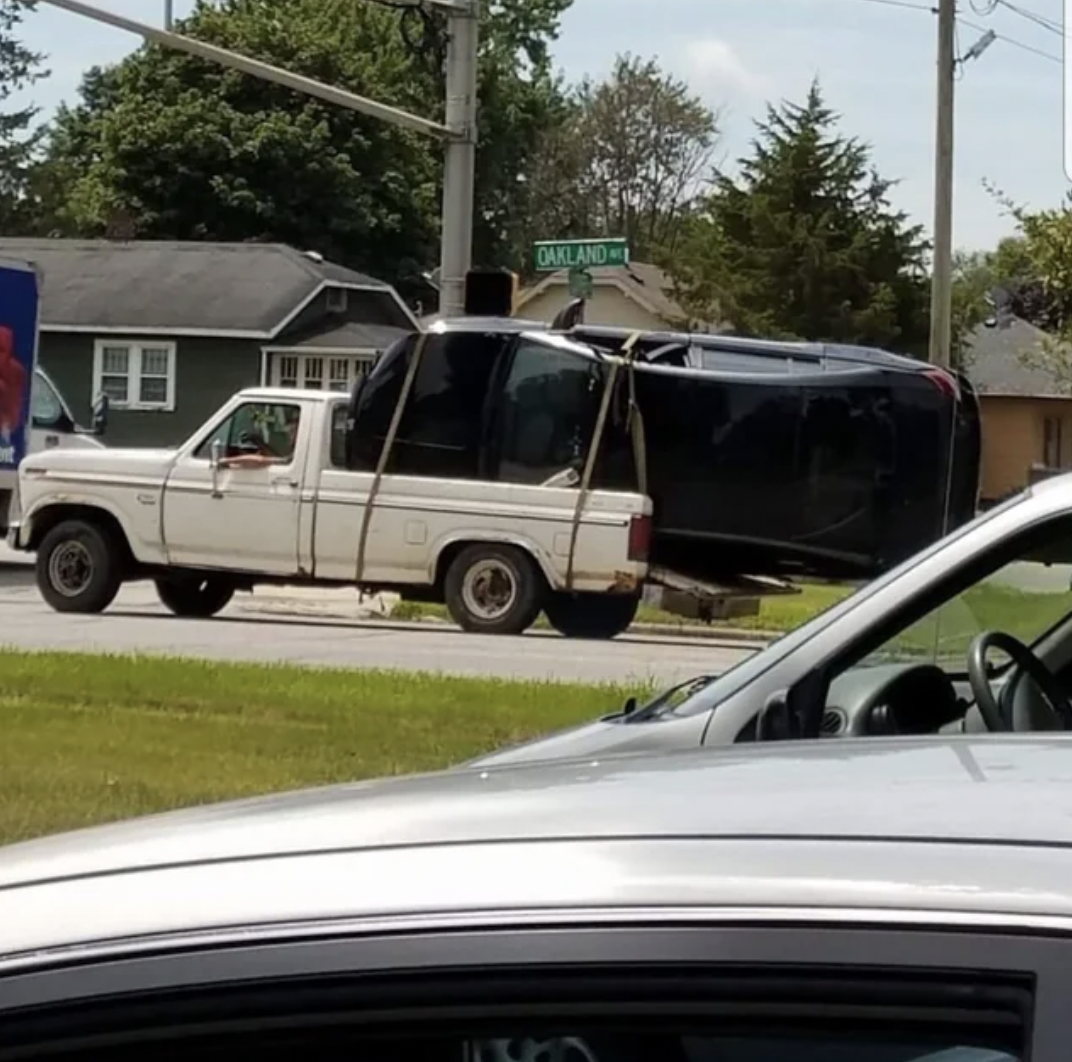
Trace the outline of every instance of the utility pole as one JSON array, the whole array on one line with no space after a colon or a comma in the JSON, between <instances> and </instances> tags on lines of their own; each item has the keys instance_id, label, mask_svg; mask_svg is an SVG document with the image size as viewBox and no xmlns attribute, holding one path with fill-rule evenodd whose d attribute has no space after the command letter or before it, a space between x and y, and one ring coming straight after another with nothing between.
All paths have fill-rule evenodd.
<instances>
[{"instance_id":1,"label":"utility pole","mask_svg":"<svg viewBox=\"0 0 1072 1062\"><path fill-rule=\"evenodd\" d=\"M480 13L479 0L469 0L447 6L449 32L445 74L446 86L445 125L453 136L446 144L442 208L441 259L439 278L439 314L446 316L458 316L464 313L465 277L471 266L475 189L475 168L477 135L479 19Z\"/></svg>"},{"instance_id":2,"label":"utility pole","mask_svg":"<svg viewBox=\"0 0 1072 1062\"><path fill-rule=\"evenodd\" d=\"M947 369L951 363L952 225L954 161L954 120L956 0L938 0L937 110L936 123L933 247L929 357L931 363Z\"/></svg>"},{"instance_id":3,"label":"utility pole","mask_svg":"<svg viewBox=\"0 0 1072 1062\"><path fill-rule=\"evenodd\" d=\"M164 0L164 27L166 31L172 31L174 26L174 0Z\"/></svg>"},{"instance_id":4,"label":"utility pole","mask_svg":"<svg viewBox=\"0 0 1072 1062\"><path fill-rule=\"evenodd\" d=\"M471 265L475 168L480 0L415 0L446 12L449 36L445 74L446 84L446 115L442 124L172 31L174 0L165 0L165 30L101 9L81 0L41 0L41 2L142 37L149 41L234 69L445 142L446 150L441 228L440 313L454 315L463 313L465 276Z\"/></svg>"}]
</instances>

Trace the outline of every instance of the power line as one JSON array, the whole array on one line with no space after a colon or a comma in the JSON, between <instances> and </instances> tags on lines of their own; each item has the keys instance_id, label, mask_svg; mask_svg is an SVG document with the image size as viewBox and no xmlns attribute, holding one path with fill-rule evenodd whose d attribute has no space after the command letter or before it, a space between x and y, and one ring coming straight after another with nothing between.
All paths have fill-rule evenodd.
<instances>
[{"instance_id":1,"label":"power line","mask_svg":"<svg viewBox=\"0 0 1072 1062\"><path fill-rule=\"evenodd\" d=\"M1059 57L1042 49L1037 48L999 33L995 33L995 39L1022 50L1058 64L1063 64L1063 60ZM958 21L964 26L977 32L988 33L988 28L958 17Z\"/></svg>"},{"instance_id":2,"label":"power line","mask_svg":"<svg viewBox=\"0 0 1072 1062\"><path fill-rule=\"evenodd\" d=\"M1061 24L1050 18L1006 0L995 0L995 6L1000 6L1014 14L1042 28L1061 36L1064 32Z\"/></svg>"},{"instance_id":3,"label":"power line","mask_svg":"<svg viewBox=\"0 0 1072 1062\"><path fill-rule=\"evenodd\" d=\"M923 2L919 0L855 0L855 2L879 4L885 6L911 10L915 10L924 11L930 13L937 13L934 4Z\"/></svg>"}]
</instances>

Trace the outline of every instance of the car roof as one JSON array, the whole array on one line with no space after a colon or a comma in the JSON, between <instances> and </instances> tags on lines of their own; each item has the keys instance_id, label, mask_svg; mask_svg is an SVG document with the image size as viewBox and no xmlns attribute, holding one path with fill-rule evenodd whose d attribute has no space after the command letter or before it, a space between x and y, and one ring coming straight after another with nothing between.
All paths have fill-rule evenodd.
<instances>
[{"instance_id":1,"label":"car roof","mask_svg":"<svg viewBox=\"0 0 1072 1062\"><path fill-rule=\"evenodd\" d=\"M0 848L0 894L6 916L0 926L0 956L98 939L185 932L244 923L271 924L451 911L694 905L878 907L946 912L1011 911L1072 918L1072 819L1065 800L1072 780L1072 741L1058 736L991 737L799 742L453 772L331 787L198 808Z\"/></svg>"},{"instance_id":2,"label":"car roof","mask_svg":"<svg viewBox=\"0 0 1072 1062\"><path fill-rule=\"evenodd\" d=\"M1072 816L1061 797L1072 785L1072 735L970 736L787 742L628 755L597 760L548 761L500 768L454 770L309 789L149 816L0 848L0 888L42 879L114 872L130 868L326 850L594 837L785 837L999 844L1072 846Z\"/></svg>"}]
</instances>

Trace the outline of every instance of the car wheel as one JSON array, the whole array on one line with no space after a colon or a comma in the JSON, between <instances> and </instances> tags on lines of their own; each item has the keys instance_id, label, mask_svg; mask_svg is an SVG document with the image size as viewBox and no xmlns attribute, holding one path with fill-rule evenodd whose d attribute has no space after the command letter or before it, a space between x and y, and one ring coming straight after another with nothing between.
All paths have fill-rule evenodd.
<instances>
[{"instance_id":1,"label":"car wheel","mask_svg":"<svg viewBox=\"0 0 1072 1062\"><path fill-rule=\"evenodd\" d=\"M543 608L546 584L534 561L527 553L514 547L495 544L475 544L462 550L450 565L445 578L444 595L449 612L456 623L466 631L491 634L519 634L530 627Z\"/></svg>"},{"instance_id":2,"label":"car wheel","mask_svg":"<svg viewBox=\"0 0 1072 1062\"><path fill-rule=\"evenodd\" d=\"M634 622L640 602L639 597L631 595L595 594L573 594L558 593L550 595L545 605L545 612L552 627L567 638L611 639L625 632Z\"/></svg>"},{"instance_id":3,"label":"car wheel","mask_svg":"<svg viewBox=\"0 0 1072 1062\"><path fill-rule=\"evenodd\" d=\"M37 551L35 568L37 585L44 599L55 611L70 613L101 613L114 601L122 582L122 558L112 535L96 524L79 520L62 522L46 534Z\"/></svg>"},{"instance_id":4,"label":"car wheel","mask_svg":"<svg viewBox=\"0 0 1072 1062\"><path fill-rule=\"evenodd\" d=\"M236 589L229 580L216 576L177 575L156 580L155 584L160 601L176 616L191 618L209 618L223 610L231 602Z\"/></svg>"}]
</instances>

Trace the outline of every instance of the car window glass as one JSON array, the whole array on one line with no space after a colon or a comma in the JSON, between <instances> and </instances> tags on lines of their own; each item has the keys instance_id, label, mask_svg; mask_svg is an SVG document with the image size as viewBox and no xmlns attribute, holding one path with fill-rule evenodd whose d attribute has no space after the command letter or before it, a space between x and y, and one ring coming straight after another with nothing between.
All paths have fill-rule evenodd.
<instances>
[{"instance_id":1,"label":"car window glass","mask_svg":"<svg viewBox=\"0 0 1072 1062\"><path fill-rule=\"evenodd\" d=\"M214 443L219 441L224 457L235 457L247 454L264 456L286 461L293 457L301 416L301 408L298 404L251 402L241 405L200 443L194 454L197 459L208 460Z\"/></svg>"},{"instance_id":2,"label":"car window glass","mask_svg":"<svg viewBox=\"0 0 1072 1062\"><path fill-rule=\"evenodd\" d=\"M56 424L61 418L63 414L63 406L58 394L47 377L38 372L34 374L31 393L31 414L33 423L37 426L44 427L49 427Z\"/></svg>"},{"instance_id":3,"label":"car window glass","mask_svg":"<svg viewBox=\"0 0 1072 1062\"><path fill-rule=\"evenodd\" d=\"M356 470L372 471L376 469L381 453L402 389L410 356L415 342L415 336L409 336L390 346L377 361L370 373L359 385L354 404L354 422L349 452L349 466Z\"/></svg>"},{"instance_id":4,"label":"car window glass","mask_svg":"<svg viewBox=\"0 0 1072 1062\"><path fill-rule=\"evenodd\" d=\"M391 471L402 474L456 478L474 478L478 476L488 387L503 343L502 336L473 334L434 335L426 342L399 426L389 465Z\"/></svg>"},{"instance_id":5,"label":"car window glass","mask_svg":"<svg viewBox=\"0 0 1072 1062\"><path fill-rule=\"evenodd\" d=\"M329 461L332 467L338 469L345 469L347 465L347 441L349 418L349 410L347 406L338 403L332 408L331 421Z\"/></svg>"},{"instance_id":6,"label":"car window glass","mask_svg":"<svg viewBox=\"0 0 1072 1062\"><path fill-rule=\"evenodd\" d=\"M593 428L601 381L598 365L578 354L522 338L515 352L499 404L498 435L499 458L497 478L502 481L525 484L540 484L570 467L580 471Z\"/></svg>"},{"instance_id":7,"label":"car window glass","mask_svg":"<svg viewBox=\"0 0 1072 1062\"><path fill-rule=\"evenodd\" d=\"M105 1048L88 1045L75 1051L47 1054L55 1062L130 1062L150 1058L166 1062L213 1062L241 1057L266 1062L289 1062L301 1053L317 1059L411 1059L415 1062L1018 1062L1019 1052L989 1045L981 1035L973 1045L971 1036L960 1038L934 1034L918 1040L885 1024L873 1031L852 1027L807 1031L796 1027L765 1034L755 1033L735 1022L730 1032L708 1031L700 1019L665 1019L661 1022L583 1021L496 1022L497 1028L486 1030L443 1029L418 1018L406 1029L392 1033L364 1031L343 1025L330 1028L284 1024L264 1029L254 1025L240 1033L215 1033L167 1043L114 1043Z\"/></svg>"},{"instance_id":8,"label":"car window glass","mask_svg":"<svg viewBox=\"0 0 1072 1062\"><path fill-rule=\"evenodd\" d=\"M700 690L675 710L675 714L691 716L710 711L743 689L769 669L799 650L820 632L834 623L846 618L861 604L905 577L922 561L974 534L991 522L1030 498L1032 492L1028 489L983 512L974 520L960 527L914 556L907 559L881 576L857 589L854 593L832 604L808 621L777 638L761 651L745 657L722 673L716 680Z\"/></svg>"},{"instance_id":9,"label":"car window glass","mask_svg":"<svg viewBox=\"0 0 1072 1062\"><path fill-rule=\"evenodd\" d=\"M864 659L862 666L896 663L929 662L957 671L963 670L968 647L979 634L988 631L1002 631L1030 646L1072 611L1072 539L1062 548L1064 536L1072 534L1072 523L1062 519L1053 525L1055 551L1039 552L1033 543L980 576L972 585L936 606L928 614L896 633ZM996 649L991 659L997 665L1003 661Z\"/></svg>"}]
</instances>

